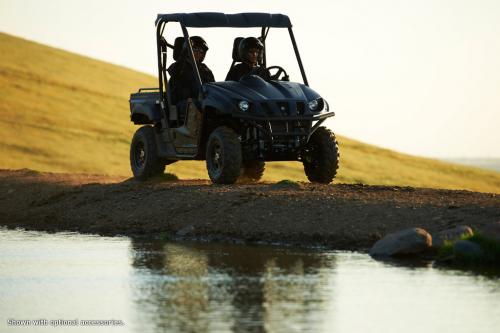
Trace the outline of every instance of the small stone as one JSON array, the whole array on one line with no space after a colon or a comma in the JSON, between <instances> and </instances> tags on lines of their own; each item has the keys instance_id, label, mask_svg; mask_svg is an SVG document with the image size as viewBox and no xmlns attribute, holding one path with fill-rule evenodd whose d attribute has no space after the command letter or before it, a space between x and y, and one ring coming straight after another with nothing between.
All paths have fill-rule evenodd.
<instances>
[{"instance_id":1,"label":"small stone","mask_svg":"<svg viewBox=\"0 0 500 333\"><path fill-rule=\"evenodd\" d=\"M432 245L432 237L426 230L419 228L412 228L386 235L384 238L376 242L370 251L370 256L387 256L411 254L422 252L428 250Z\"/></svg>"},{"instance_id":2,"label":"small stone","mask_svg":"<svg viewBox=\"0 0 500 333\"><path fill-rule=\"evenodd\" d=\"M480 245L477 244L471 241L465 240L460 240L454 243L454 252L456 257L459 258L477 258L481 257L484 253Z\"/></svg>"},{"instance_id":3,"label":"small stone","mask_svg":"<svg viewBox=\"0 0 500 333\"><path fill-rule=\"evenodd\" d=\"M458 226L454 228L444 230L439 232L432 235L432 246L436 248L440 248L440 247L444 246L445 240L453 243L459 240L464 236L471 236L474 234L472 229L468 226L462 225L464 226Z\"/></svg>"}]
</instances>

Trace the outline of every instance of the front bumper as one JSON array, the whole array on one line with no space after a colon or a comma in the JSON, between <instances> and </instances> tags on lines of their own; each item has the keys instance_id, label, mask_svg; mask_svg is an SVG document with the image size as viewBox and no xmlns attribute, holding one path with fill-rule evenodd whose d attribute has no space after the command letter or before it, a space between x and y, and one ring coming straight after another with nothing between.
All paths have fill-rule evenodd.
<instances>
[{"instance_id":1,"label":"front bumper","mask_svg":"<svg viewBox=\"0 0 500 333\"><path fill-rule=\"evenodd\" d=\"M315 114L300 116L264 116L245 113L241 112L233 115L233 117L248 122L254 126L269 139L272 141L279 137L300 137L307 136L307 142L310 136L326 119L334 116L336 114L332 111ZM314 126L312 122L316 122Z\"/></svg>"},{"instance_id":2,"label":"front bumper","mask_svg":"<svg viewBox=\"0 0 500 333\"><path fill-rule=\"evenodd\" d=\"M247 131L242 143L244 153L247 158L258 158L270 161L286 161L299 159L300 153L302 149L308 142L311 136L322 123L328 118L334 116L334 111L317 114L304 116L261 116L246 114L232 115L236 118L239 119L247 125Z\"/></svg>"}]
</instances>

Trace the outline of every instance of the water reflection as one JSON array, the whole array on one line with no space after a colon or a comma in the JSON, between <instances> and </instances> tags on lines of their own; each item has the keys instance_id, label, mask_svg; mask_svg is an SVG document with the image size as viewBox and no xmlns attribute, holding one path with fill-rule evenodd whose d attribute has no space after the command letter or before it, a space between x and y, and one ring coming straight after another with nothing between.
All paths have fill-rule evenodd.
<instances>
[{"instance_id":1,"label":"water reflection","mask_svg":"<svg viewBox=\"0 0 500 333\"><path fill-rule=\"evenodd\" d=\"M416 258L401 256L402 257L382 258L372 258L385 266L389 266L398 267L407 271L415 270L419 274L423 269L434 270L439 270L440 274L453 276L458 274L460 275L464 274L467 275L480 277L481 276L491 279L498 279L500 276L500 267L488 265L481 265L480 263L474 264L460 264L447 261L443 261L435 260L430 257L426 258Z\"/></svg>"},{"instance_id":2,"label":"water reflection","mask_svg":"<svg viewBox=\"0 0 500 333\"><path fill-rule=\"evenodd\" d=\"M401 264L397 262L378 262L361 253L255 246L232 246L217 244L197 244L134 240L124 237L111 238L73 234L50 234L0 230L0 332L53 332L55 327L12 327L7 325L7 319L119 319L126 325L115 327L59 327L60 332L206 332L423 332L497 332L500 325L500 282L498 278L455 270L437 269L428 263Z\"/></svg>"},{"instance_id":3,"label":"water reflection","mask_svg":"<svg viewBox=\"0 0 500 333\"><path fill-rule=\"evenodd\" d=\"M132 242L133 256L133 265L140 271L136 302L140 312L149 314L149 321L159 328L180 331L229 331L240 332L285 331L316 331L325 305L330 300L321 290L328 281L328 270L334 268L334 258L325 256L318 252L257 246L241 246L190 244L177 244L135 240ZM149 271L150 279L143 279L145 270Z\"/></svg>"}]
</instances>

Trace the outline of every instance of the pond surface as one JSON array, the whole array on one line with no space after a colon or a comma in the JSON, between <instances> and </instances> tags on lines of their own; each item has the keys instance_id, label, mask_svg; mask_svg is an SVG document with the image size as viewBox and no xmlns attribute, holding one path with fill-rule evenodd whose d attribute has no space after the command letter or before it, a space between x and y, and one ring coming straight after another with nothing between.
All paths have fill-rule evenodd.
<instances>
[{"instance_id":1,"label":"pond surface","mask_svg":"<svg viewBox=\"0 0 500 333\"><path fill-rule=\"evenodd\" d=\"M50 234L0 229L0 332L230 332L500 332L500 279L461 271L433 268L429 262L404 266L374 261L367 254L281 247L180 243L140 240L123 237L110 238L75 234Z\"/></svg>"}]
</instances>

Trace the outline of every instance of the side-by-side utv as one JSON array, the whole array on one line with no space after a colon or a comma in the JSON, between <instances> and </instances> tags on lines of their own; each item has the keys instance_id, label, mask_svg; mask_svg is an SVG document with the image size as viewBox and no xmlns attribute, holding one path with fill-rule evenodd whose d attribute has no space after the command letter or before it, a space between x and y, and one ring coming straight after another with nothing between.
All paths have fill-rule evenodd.
<instances>
[{"instance_id":1,"label":"side-by-side utv","mask_svg":"<svg viewBox=\"0 0 500 333\"><path fill-rule=\"evenodd\" d=\"M338 146L334 135L329 129L319 126L328 118L334 116L325 99L309 87L289 18L281 14L249 13L233 14L213 13L159 14L156 21L156 31L158 66L158 88L142 88L130 97L131 122L143 126L137 130L132 140L130 152L131 167L135 178L142 180L163 173L166 165L182 160L205 160L210 179L215 183L232 184L241 176L258 181L263 174L265 161L302 161L306 175L311 182L330 183L336 175L339 159ZM205 28L214 27L247 28L256 27L261 28L260 39L264 46L261 64L268 72L268 79L249 74L236 81L202 83L189 38L187 27ZM180 112L174 104L167 74L167 50L171 49L174 60L178 56L182 47L187 48L187 54L194 69L193 81L198 85L200 94L187 100L186 112ZM291 41L304 83L289 82L286 70L279 66L266 66L265 42L270 28L288 29ZM170 43L164 33L166 25L172 22L179 23L184 34ZM241 38L236 38L233 44L233 65L240 60L237 51Z\"/></svg>"}]
</instances>

